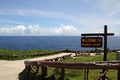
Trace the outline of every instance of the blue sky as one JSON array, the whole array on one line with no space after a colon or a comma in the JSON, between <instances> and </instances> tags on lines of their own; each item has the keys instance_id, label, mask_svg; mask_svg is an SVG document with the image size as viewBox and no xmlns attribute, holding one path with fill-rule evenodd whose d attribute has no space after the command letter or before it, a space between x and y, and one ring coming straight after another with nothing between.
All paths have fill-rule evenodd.
<instances>
[{"instance_id":1,"label":"blue sky","mask_svg":"<svg viewBox=\"0 0 120 80\"><path fill-rule=\"evenodd\" d=\"M120 0L0 0L0 36L79 36L82 34L80 33L103 32L104 26L104 25L108 25L108 32L113 32L116 34L114 35L120 36L120 31L119 27L120 23Z\"/></svg>"}]
</instances>

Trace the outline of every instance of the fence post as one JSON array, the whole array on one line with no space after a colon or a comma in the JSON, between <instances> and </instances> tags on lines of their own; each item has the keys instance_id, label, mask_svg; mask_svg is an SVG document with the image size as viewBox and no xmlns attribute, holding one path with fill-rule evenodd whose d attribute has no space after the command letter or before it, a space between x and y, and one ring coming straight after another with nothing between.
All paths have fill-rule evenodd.
<instances>
[{"instance_id":1,"label":"fence post","mask_svg":"<svg viewBox=\"0 0 120 80\"><path fill-rule=\"evenodd\" d=\"M45 76L47 75L47 66L41 66L41 70L42 80L45 80Z\"/></svg>"},{"instance_id":2,"label":"fence post","mask_svg":"<svg viewBox=\"0 0 120 80\"><path fill-rule=\"evenodd\" d=\"M29 73L31 70L31 65L25 65L25 70Z\"/></svg>"},{"instance_id":3,"label":"fence post","mask_svg":"<svg viewBox=\"0 0 120 80\"><path fill-rule=\"evenodd\" d=\"M61 68L61 80L64 80L65 70L64 68Z\"/></svg>"},{"instance_id":4,"label":"fence post","mask_svg":"<svg viewBox=\"0 0 120 80\"><path fill-rule=\"evenodd\" d=\"M118 69L118 73L117 75L118 77L117 76L118 79L116 80L120 80L120 69Z\"/></svg>"},{"instance_id":5,"label":"fence post","mask_svg":"<svg viewBox=\"0 0 120 80\"><path fill-rule=\"evenodd\" d=\"M84 80L88 80L89 69L85 69Z\"/></svg>"}]
</instances>

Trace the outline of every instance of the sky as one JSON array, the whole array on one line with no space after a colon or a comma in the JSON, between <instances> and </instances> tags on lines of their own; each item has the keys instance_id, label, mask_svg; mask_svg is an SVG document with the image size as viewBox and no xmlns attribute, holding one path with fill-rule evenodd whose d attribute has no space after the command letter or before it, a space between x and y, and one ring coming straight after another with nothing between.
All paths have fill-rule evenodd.
<instances>
[{"instance_id":1,"label":"sky","mask_svg":"<svg viewBox=\"0 0 120 80\"><path fill-rule=\"evenodd\" d=\"M108 27L108 32L113 33L115 33L116 36L120 36L120 11L120 0L0 0L0 36L81 36L81 33L100 33L104 32L104 25L107 25Z\"/></svg>"}]
</instances>

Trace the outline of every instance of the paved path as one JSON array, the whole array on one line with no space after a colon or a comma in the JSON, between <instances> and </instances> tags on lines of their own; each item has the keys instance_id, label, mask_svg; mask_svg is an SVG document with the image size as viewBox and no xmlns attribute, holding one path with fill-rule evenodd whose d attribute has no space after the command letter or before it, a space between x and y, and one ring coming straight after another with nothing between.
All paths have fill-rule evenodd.
<instances>
[{"instance_id":1,"label":"paved path","mask_svg":"<svg viewBox=\"0 0 120 80\"><path fill-rule=\"evenodd\" d=\"M49 59L62 56L65 55L72 54L74 53L62 53L60 54L54 55L43 57L36 58L30 59L20 60L14 61L10 61L0 60L0 80L18 80L18 75L24 68L25 67L24 62L26 60L40 60Z\"/></svg>"}]
</instances>

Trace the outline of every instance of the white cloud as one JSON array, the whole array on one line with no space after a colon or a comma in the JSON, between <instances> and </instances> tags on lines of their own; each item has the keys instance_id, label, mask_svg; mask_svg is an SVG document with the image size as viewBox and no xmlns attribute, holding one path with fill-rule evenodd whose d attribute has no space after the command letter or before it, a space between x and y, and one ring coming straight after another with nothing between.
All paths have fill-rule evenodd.
<instances>
[{"instance_id":1,"label":"white cloud","mask_svg":"<svg viewBox=\"0 0 120 80\"><path fill-rule=\"evenodd\" d=\"M120 25L120 20L116 20L114 24Z\"/></svg>"},{"instance_id":2,"label":"white cloud","mask_svg":"<svg viewBox=\"0 0 120 80\"><path fill-rule=\"evenodd\" d=\"M26 28L24 31L25 34L31 35L35 35L40 33L41 31L41 29L39 25L32 25L34 26L31 25L27 27Z\"/></svg>"},{"instance_id":3,"label":"white cloud","mask_svg":"<svg viewBox=\"0 0 120 80\"><path fill-rule=\"evenodd\" d=\"M62 25L61 26L57 28L54 28L50 31L52 31L56 34L63 35L80 35L79 31L73 26L71 25L65 25L67 26Z\"/></svg>"},{"instance_id":4,"label":"white cloud","mask_svg":"<svg viewBox=\"0 0 120 80\"><path fill-rule=\"evenodd\" d=\"M118 15L120 16L120 9L119 11L120 5L120 0L99 0L97 6L99 3L99 8L98 7L98 6L95 8L99 9L100 9L97 16L91 14L85 15L81 14L78 16L74 15L66 14L62 12L48 11L43 10L29 9L14 9L4 10L0 10L0 14L9 15L26 16L42 17L41 16L52 18L57 18L69 20L72 22L76 22L80 27L82 32L103 32L104 26L105 24L109 26L113 26L110 31L113 31L119 34L120 36L119 32L120 32L118 27L115 26L120 24L120 21ZM14 27L1 27L0 30L0 35L80 35L80 31L73 26L71 25L62 25L58 27L52 28L45 28L38 25L31 25L29 26L19 25L25 28L24 29L20 29L18 26ZM2 20L1 21L1 22L10 23L26 24L25 23L13 21L10 20L6 22ZM102 13L102 17L98 15L102 12L100 11L103 11L104 15ZM115 20L117 19L112 16L117 16L118 20ZM82 0L85 1L90 1L88 0Z\"/></svg>"},{"instance_id":5,"label":"white cloud","mask_svg":"<svg viewBox=\"0 0 120 80\"><path fill-rule=\"evenodd\" d=\"M19 26L11 27L0 27L0 35L7 36L7 35L12 36L47 36L52 35L50 36L54 35L59 36L60 35L64 36L65 35L69 36L74 35L80 35L80 33L74 26L70 25L61 25L60 27L52 28L44 28L39 25L32 25L25 27L27 26L21 25L17 25Z\"/></svg>"},{"instance_id":6,"label":"white cloud","mask_svg":"<svg viewBox=\"0 0 120 80\"><path fill-rule=\"evenodd\" d=\"M5 15L11 15L24 16L43 16L53 18L60 18L69 19L73 17L74 16L70 16L70 15L59 12L51 11L42 10L34 9L8 9L4 10L0 9L0 14Z\"/></svg>"},{"instance_id":7,"label":"white cloud","mask_svg":"<svg viewBox=\"0 0 120 80\"><path fill-rule=\"evenodd\" d=\"M21 21L9 20L5 20L1 19L0 22L1 23L14 24L27 24L25 22Z\"/></svg>"},{"instance_id":8,"label":"white cloud","mask_svg":"<svg viewBox=\"0 0 120 80\"><path fill-rule=\"evenodd\" d=\"M120 15L120 0L99 0L98 2L99 6L101 9L102 10L107 13L107 16L114 16L119 15L120 17L119 13Z\"/></svg>"},{"instance_id":9,"label":"white cloud","mask_svg":"<svg viewBox=\"0 0 120 80\"><path fill-rule=\"evenodd\" d=\"M16 34L22 35L25 33L23 32L25 29L24 25L18 25L20 26L12 27L0 27L0 35L18 35Z\"/></svg>"},{"instance_id":10,"label":"white cloud","mask_svg":"<svg viewBox=\"0 0 120 80\"><path fill-rule=\"evenodd\" d=\"M43 16L41 17L55 18L67 20L74 22L81 25L82 24L86 24L86 22L84 18L87 18L85 17L81 18L82 16L83 15L79 15L80 18L79 19L77 15L77 17L74 15L66 14L61 12L49 11L44 10L32 9L10 9L8 10L0 10L0 14L5 15L10 15L25 16L31 16L29 17L33 16L35 17L39 17ZM7 20L3 21L5 20L0 20L0 22L10 23L15 24L25 24L27 23L17 21L13 21L9 20L5 21Z\"/></svg>"}]
</instances>

